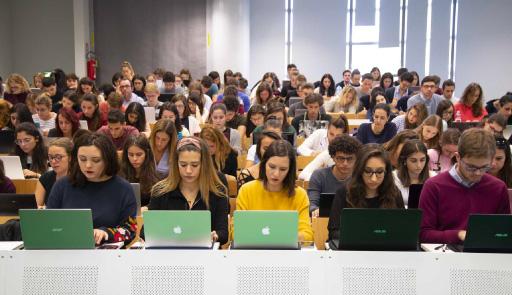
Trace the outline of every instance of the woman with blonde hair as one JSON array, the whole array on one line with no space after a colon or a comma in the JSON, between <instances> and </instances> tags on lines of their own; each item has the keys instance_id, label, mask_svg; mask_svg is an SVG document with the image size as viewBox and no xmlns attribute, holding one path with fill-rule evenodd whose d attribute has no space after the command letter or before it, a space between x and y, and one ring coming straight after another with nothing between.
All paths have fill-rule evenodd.
<instances>
[{"instance_id":1,"label":"woman with blonde hair","mask_svg":"<svg viewBox=\"0 0 512 295\"><path fill-rule=\"evenodd\" d=\"M149 139L151 148L153 152L155 160L157 174L158 174L160 178L164 178L168 175L170 167L172 164L170 158L176 149L177 137L177 133L174 122L170 120L166 119L161 119L157 121L152 129Z\"/></svg>"},{"instance_id":2,"label":"woman with blonde hair","mask_svg":"<svg viewBox=\"0 0 512 295\"><path fill-rule=\"evenodd\" d=\"M345 113L356 113L359 103L359 101L357 97L357 93L354 87L350 86L345 86L342 92L337 99L333 99L327 102L324 106L326 112Z\"/></svg>"},{"instance_id":3,"label":"woman with blonde hair","mask_svg":"<svg viewBox=\"0 0 512 295\"><path fill-rule=\"evenodd\" d=\"M123 78L127 79L131 81L132 81L133 78L135 74L134 68L132 66L128 61L123 61L120 67Z\"/></svg>"},{"instance_id":4,"label":"woman with blonde hair","mask_svg":"<svg viewBox=\"0 0 512 295\"><path fill-rule=\"evenodd\" d=\"M232 149L224 135L218 130L212 126L207 125L201 130L200 137L207 143L210 155L211 155L215 168L225 174L231 175L235 177L237 176L237 153Z\"/></svg>"},{"instance_id":5,"label":"woman with blonde hair","mask_svg":"<svg viewBox=\"0 0 512 295\"><path fill-rule=\"evenodd\" d=\"M418 134L419 139L426 145L428 149L438 149L440 139L442 135L443 127L442 120L439 116L435 115L431 115L425 119L422 123L416 130Z\"/></svg>"},{"instance_id":6,"label":"woman with blonde hair","mask_svg":"<svg viewBox=\"0 0 512 295\"><path fill-rule=\"evenodd\" d=\"M211 236L213 242L218 242L222 245L228 241L228 215L229 211L228 200L226 194L226 188L222 183L217 174L206 144L204 141L196 137L185 137L179 141L176 148L176 152L173 153L170 168L170 172L166 178L158 183L153 187L150 202L148 206L148 210L209 210L211 213Z\"/></svg>"},{"instance_id":7,"label":"woman with blonde hair","mask_svg":"<svg viewBox=\"0 0 512 295\"><path fill-rule=\"evenodd\" d=\"M35 88L42 89L43 87L42 81L44 77L43 73L41 72L37 72L39 73L34 74L33 78L33 82L32 86Z\"/></svg>"},{"instance_id":8,"label":"woman with blonde hair","mask_svg":"<svg viewBox=\"0 0 512 295\"><path fill-rule=\"evenodd\" d=\"M28 81L24 77L19 74L13 73L8 78L6 82L6 86L4 94L4 99L14 105L18 103L25 103L27 96L30 92L30 87Z\"/></svg>"}]
</instances>

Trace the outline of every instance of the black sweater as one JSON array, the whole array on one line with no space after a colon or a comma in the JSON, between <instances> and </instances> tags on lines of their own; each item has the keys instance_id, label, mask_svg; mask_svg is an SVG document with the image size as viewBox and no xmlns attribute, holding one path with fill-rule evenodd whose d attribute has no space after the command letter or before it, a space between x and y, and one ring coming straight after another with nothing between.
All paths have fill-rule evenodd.
<instances>
[{"instance_id":1,"label":"black sweater","mask_svg":"<svg viewBox=\"0 0 512 295\"><path fill-rule=\"evenodd\" d=\"M179 189L177 189L160 196L152 197L148 206L148 210L208 210L211 212L211 230L216 232L218 236L218 241L221 245L226 243L228 240L228 216L229 212L228 199L225 197L221 197L211 193L209 197L209 209L206 206L199 192L194 203L191 208L190 208L186 199Z\"/></svg>"}]
</instances>

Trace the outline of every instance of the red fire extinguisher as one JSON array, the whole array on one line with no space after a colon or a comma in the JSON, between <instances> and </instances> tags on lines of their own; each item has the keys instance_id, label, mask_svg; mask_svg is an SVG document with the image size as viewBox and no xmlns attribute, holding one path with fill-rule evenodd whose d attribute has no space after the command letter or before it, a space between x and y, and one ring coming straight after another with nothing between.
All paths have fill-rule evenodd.
<instances>
[{"instance_id":1,"label":"red fire extinguisher","mask_svg":"<svg viewBox=\"0 0 512 295\"><path fill-rule=\"evenodd\" d=\"M96 75L97 61L93 52L89 52L87 55L87 77L92 80L96 80Z\"/></svg>"}]
</instances>

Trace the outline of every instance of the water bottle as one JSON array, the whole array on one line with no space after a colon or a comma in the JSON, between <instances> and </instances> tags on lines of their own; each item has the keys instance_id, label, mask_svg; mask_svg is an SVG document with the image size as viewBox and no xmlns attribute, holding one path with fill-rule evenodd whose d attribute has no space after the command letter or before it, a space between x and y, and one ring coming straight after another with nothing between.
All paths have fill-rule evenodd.
<instances>
[{"instance_id":1,"label":"water bottle","mask_svg":"<svg viewBox=\"0 0 512 295\"><path fill-rule=\"evenodd\" d=\"M458 111L456 112L454 122L462 122L462 118L460 110L456 110Z\"/></svg>"}]
</instances>

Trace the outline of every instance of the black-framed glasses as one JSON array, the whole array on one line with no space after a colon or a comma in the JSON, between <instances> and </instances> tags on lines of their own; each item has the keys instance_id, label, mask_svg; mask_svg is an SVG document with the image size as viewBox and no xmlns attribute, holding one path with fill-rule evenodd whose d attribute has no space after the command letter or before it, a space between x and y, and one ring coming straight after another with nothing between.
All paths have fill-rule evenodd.
<instances>
[{"instance_id":1,"label":"black-framed glasses","mask_svg":"<svg viewBox=\"0 0 512 295\"><path fill-rule=\"evenodd\" d=\"M496 146L500 148L507 148L505 147L510 144L508 142L505 138L499 137L497 138L496 139Z\"/></svg>"},{"instance_id":2,"label":"black-framed glasses","mask_svg":"<svg viewBox=\"0 0 512 295\"><path fill-rule=\"evenodd\" d=\"M378 178L383 178L386 172L385 170L381 169L374 170L370 169L366 169L363 171L363 175L370 178L374 175Z\"/></svg>"},{"instance_id":3,"label":"black-framed glasses","mask_svg":"<svg viewBox=\"0 0 512 295\"><path fill-rule=\"evenodd\" d=\"M334 159L337 163L338 162L342 163L346 161L348 163L349 163L355 160L355 157L353 156L345 157L341 156L338 156L334 157Z\"/></svg>"},{"instance_id":4,"label":"black-framed glasses","mask_svg":"<svg viewBox=\"0 0 512 295\"><path fill-rule=\"evenodd\" d=\"M67 156L65 155L60 155L58 154L54 155L50 155L49 153L48 158L48 160L51 161L59 162L65 157Z\"/></svg>"}]
</instances>

